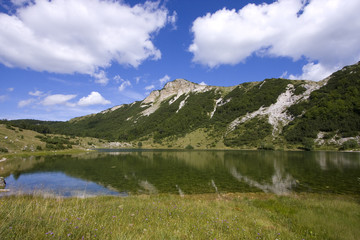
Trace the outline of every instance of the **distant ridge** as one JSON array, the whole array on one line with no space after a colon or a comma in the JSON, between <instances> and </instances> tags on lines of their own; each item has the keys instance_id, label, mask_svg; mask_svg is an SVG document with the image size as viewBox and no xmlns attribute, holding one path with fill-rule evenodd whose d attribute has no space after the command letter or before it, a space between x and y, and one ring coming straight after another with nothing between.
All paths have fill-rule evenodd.
<instances>
[{"instance_id":1,"label":"distant ridge","mask_svg":"<svg viewBox=\"0 0 360 240\"><path fill-rule=\"evenodd\" d=\"M360 63L343 68L322 81L318 82L301 80L269 79L259 82L250 82L231 87L223 87L200 85L180 78L167 83L161 90L154 90L144 100L112 107L99 113L72 119L67 122L37 122L37 124L48 128L51 132L72 135L97 137L114 141L124 141L136 143L140 141L154 147L184 148L186 144L197 148L261 148L268 146L310 149L315 146L342 146L346 141L360 142ZM10 121L14 125L19 124L22 120Z\"/></svg>"}]
</instances>

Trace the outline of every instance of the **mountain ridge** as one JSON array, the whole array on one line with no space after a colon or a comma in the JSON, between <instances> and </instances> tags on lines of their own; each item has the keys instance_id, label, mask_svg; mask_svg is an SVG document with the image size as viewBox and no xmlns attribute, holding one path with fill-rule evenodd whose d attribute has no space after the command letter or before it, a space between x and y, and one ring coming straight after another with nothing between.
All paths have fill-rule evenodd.
<instances>
[{"instance_id":1,"label":"mountain ridge","mask_svg":"<svg viewBox=\"0 0 360 240\"><path fill-rule=\"evenodd\" d=\"M166 83L162 89L152 91L145 99L128 104L117 105L98 113L72 119L66 122L36 123L48 128L50 132L101 138L107 139L111 141L142 142L149 147L183 148L187 145L193 145L197 148L261 148L266 145L285 146L285 148L301 148L310 149L317 145L322 146L338 147L346 141L352 140L360 144L360 62L353 65L347 66L319 82L303 80L269 79L259 82L249 82L230 87L207 86L194 83L184 79L179 79Z\"/></svg>"}]
</instances>

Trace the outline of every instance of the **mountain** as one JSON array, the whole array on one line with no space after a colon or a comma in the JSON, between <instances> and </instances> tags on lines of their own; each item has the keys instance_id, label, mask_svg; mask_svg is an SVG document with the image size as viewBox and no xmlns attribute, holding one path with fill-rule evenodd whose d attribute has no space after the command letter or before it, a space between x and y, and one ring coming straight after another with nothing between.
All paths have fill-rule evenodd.
<instances>
[{"instance_id":1,"label":"mountain","mask_svg":"<svg viewBox=\"0 0 360 240\"><path fill-rule=\"evenodd\" d=\"M163 89L154 91L142 101L112 107L99 113L72 119L67 122L44 122L32 120L21 120L11 121L10 124L29 128L38 128L49 132L80 136L87 136L106 139L111 141L136 142L141 141L145 146L159 147L182 148L188 145L197 148L272 148L276 147L312 149L314 145L319 147L324 146L339 147L345 143L357 147L360 140L360 62L354 65L345 67L319 82L301 80L269 79L259 82L250 82L231 87L222 87L201 85L182 79L177 79L166 84Z\"/></svg>"}]
</instances>

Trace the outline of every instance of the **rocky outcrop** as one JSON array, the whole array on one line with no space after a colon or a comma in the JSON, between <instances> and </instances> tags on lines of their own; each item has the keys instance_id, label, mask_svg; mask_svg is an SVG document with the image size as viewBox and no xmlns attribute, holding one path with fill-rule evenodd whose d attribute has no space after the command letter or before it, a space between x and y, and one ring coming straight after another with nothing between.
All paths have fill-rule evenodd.
<instances>
[{"instance_id":1,"label":"rocky outcrop","mask_svg":"<svg viewBox=\"0 0 360 240\"><path fill-rule=\"evenodd\" d=\"M288 85L285 92L279 95L276 103L272 104L268 107L260 107L257 111L249 113L244 116L239 117L229 124L227 132L231 132L240 124L259 116L265 116L268 118L268 122L273 126L273 137L281 132L281 127L286 125L293 120L293 117L287 113L287 109L291 106L305 100L309 98L310 94L321 87L321 85L313 83L312 84L308 83L309 84L302 85L307 89L303 94L297 95L294 94L295 89L293 85L291 84Z\"/></svg>"},{"instance_id":2,"label":"rocky outcrop","mask_svg":"<svg viewBox=\"0 0 360 240\"><path fill-rule=\"evenodd\" d=\"M163 89L159 90L155 90L151 92L149 96L142 101L142 106L149 107L142 112L142 116L148 116L153 113L159 108L161 103L166 100L170 99L169 104L173 103L181 96L185 94L209 91L217 87L196 84L191 82L184 79L176 79L175 81L169 82L165 85Z\"/></svg>"},{"instance_id":3,"label":"rocky outcrop","mask_svg":"<svg viewBox=\"0 0 360 240\"><path fill-rule=\"evenodd\" d=\"M6 182L4 178L5 177L0 177L0 189L4 189L6 186Z\"/></svg>"}]
</instances>

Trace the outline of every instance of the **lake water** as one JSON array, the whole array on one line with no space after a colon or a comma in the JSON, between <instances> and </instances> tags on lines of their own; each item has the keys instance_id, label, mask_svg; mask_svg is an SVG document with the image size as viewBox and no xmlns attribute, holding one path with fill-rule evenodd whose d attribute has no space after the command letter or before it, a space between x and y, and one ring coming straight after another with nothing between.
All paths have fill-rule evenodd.
<instances>
[{"instance_id":1,"label":"lake water","mask_svg":"<svg viewBox=\"0 0 360 240\"><path fill-rule=\"evenodd\" d=\"M105 150L98 152L93 152L75 155L59 155L10 159L0 163L0 176L6 177L7 187L11 191L3 194L28 193L55 196L72 196L83 197L101 195L114 195L125 196L139 194L155 194L160 193L185 194L243 192L268 192L278 194L287 194L293 192L330 193L360 195L360 153L324 152L292 152L270 151L178 151L124 150L110 151Z\"/></svg>"}]
</instances>

